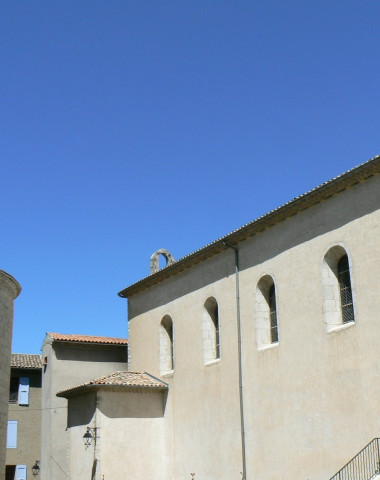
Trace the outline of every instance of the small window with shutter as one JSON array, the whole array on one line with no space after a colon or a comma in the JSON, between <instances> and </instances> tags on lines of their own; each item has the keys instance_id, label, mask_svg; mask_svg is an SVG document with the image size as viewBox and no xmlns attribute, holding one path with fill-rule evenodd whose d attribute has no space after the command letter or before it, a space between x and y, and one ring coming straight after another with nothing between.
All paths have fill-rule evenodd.
<instances>
[{"instance_id":1,"label":"small window with shutter","mask_svg":"<svg viewBox=\"0 0 380 480\"><path fill-rule=\"evenodd\" d=\"M17 448L17 430L18 422L14 420L10 420L9 422L8 420L7 437L7 442L6 447L9 448Z\"/></svg>"},{"instance_id":2,"label":"small window with shutter","mask_svg":"<svg viewBox=\"0 0 380 480\"><path fill-rule=\"evenodd\" d=\"M17 465L16 467L16 471L15 480L26 480L27 478L27 469L26 465Z\"/></svg>"},{"instance_id":3,"label":"small window with shutter","mask_svg":"<svg viewBox=\"0 0 380 480\"><path fill-rule=\"evenodd\" d=\"M27 377L20 377L19 385L19 389L18 400L19 405L29 405L29 378Z\"/></svg>"}]
</instances>

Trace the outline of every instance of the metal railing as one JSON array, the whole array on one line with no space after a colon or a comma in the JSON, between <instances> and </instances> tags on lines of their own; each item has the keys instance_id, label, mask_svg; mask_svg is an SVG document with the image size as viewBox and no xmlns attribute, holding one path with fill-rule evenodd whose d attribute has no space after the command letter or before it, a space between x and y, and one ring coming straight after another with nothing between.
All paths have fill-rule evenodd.
<instances>
[{"instance_id":1,"label":"metal railing","mask_svg":"<svg viewBox=\"0 0 380 480\"><path fill-rule=\"evenodd\" d=\"M379 438L375 438L367 445L354 457L340 470L329 480L370 480L380 473L380 461Z\"/></svg>"}]
</instances>

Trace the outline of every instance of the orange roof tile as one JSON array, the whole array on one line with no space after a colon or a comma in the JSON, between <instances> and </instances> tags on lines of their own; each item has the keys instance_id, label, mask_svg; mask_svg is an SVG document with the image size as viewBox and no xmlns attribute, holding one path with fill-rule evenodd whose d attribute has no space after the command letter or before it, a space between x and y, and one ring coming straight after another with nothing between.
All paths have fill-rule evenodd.
<instances>
[{"instance_id":1,"label":"orange roof tile","mask_svg":"<svg viewBox=\"0 0 380 480\"><path fill-rule=\"evenodd\" d=\"M100 387L111 387L142 388L148 388L158 390L163 390L168 388L168 384L154 377L146 372L118 371L90 381L64 390L58 392L57 396L66 398L75 393L78 393L84 389Z\"/></svg>"},{"instance_id":2,"label":"orange roof tile","mask_svg":"<svg viewBox=\"0 0 380 480\"><path fill-rule=\"evenodd\" d=\"M66 334L54 333L48 332L47 335L51 337L54 341L71 342L85 343L106 344L111 344L128 345L128 339L122 338L111 337L97 336L84 335L72 334Z\"/></svg>"},{"instance_id":3,"label":"orange roof tile","mask_svg":"<svg viewBox=\"0 0 380 480\"><path fill-rule=\"evenodd\" d=\"M37 354L16 354L12 353L11 358L11 367L15 368L42 369L42 362L41 355Z\"/></svg>"}]
</instances>

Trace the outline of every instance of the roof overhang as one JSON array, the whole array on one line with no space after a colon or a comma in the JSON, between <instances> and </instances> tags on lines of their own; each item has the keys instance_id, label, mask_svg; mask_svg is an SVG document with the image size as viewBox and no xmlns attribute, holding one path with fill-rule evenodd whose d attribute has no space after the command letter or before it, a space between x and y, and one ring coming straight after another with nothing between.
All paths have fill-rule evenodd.
<instances>
[{"instance_id":1,"label":"roof overhang","mask_svg":"<svg viewBox=\"0 0 380 480\"><path fill-rule=\"evenodd\" d=\"M164 391L168 389L168 384L160 379L146 372L117 371L94 380L60 391L55 395L58 397L69 398L87 393L91 391L103 390L118 391Z\"/></svg>"}]
</instances>

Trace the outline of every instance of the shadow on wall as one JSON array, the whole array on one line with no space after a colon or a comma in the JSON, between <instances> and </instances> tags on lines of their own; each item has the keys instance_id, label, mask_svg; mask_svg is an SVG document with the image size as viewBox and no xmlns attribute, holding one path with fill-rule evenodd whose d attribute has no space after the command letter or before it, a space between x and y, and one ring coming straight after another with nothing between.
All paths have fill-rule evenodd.
<instances>
[{"instance_id":1,"label":"shadow on wall","mask_svg":"<svg viewBox=\"0 0 380 480\"><path fill-rule=\"evenodd\" d=\"M94 459L93 463L91 476L91 480L95 480L96 476L97 464L98 460L96 459Z\"/></svg>"},{"instance_id":2,"label":"shadow on wall","mask_svg":"<svg viewBox=\"0 0 380 480\"><path fill-rule=\"evenodd\" d=\"M70 344L54 342L54 347L57 360L92 362L118 362L127 364L127 345L99 345L95 344L83 345Z\"/></svg>"},{"instance_id":3,"label":"shadow on wall","mask_svg":"<svg viewBox=\"0 0 380 480\"><path fill-rule=\"evenodd\" d=\"M129 390L120 391L104 391L99 393L98 400L98 408L107 418L160 418L164 417L166 407L168 391L155 391L149 392L142 389Z\"/></svg>"},{"instance_id":4,"label":"shadow on wall","mask_svg":"<svg viewBox=\"0 0 380 480\"><path fill-rule=\"evenodd\" d=\"M294 247L326 233L339 228L379 209L380 199L380 176L369 179L365 182L342 192L338 195L302 211L240 243L240 271L260 264ZM216 255L182 272L159 283L151 290L152 294L145 294L141 301L128 302L128 310L130 319L181 297L231 275L235 272L234 254L232 250L228 250L230 254L230 261L226 261L226 251Z\"/></svg>"},{"instance_id":5,"label":"shadow on wall","mask_svg":"<svg viewBox=\"0 0 380 480\"><path fill-rule=\"evenodd\" d=\"M118 391L105 390L97 393L94 391L74 397L68 399L68 416L67 427L84 426L90 425L95 415L96 407L104 415L109 418L160 418L164 417L166 407L168 391L156 391L148 392L144 389L124 389Z\"/></svg>"},{"instance_id":6,"label":"shadow on wall","mask_svg":"<svg viewBox=\"0 0 380 480\"><path fill-rule=\"evenodd\" d=\"M68 419L67 424L68 428L83 425L89 425L91 421L94 416L96 408L96 392L90 392L90 393L82 395L68 399Z\"/></svg>"}]
</instances>

